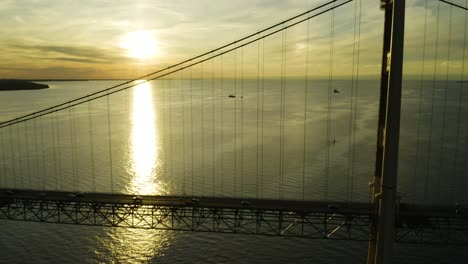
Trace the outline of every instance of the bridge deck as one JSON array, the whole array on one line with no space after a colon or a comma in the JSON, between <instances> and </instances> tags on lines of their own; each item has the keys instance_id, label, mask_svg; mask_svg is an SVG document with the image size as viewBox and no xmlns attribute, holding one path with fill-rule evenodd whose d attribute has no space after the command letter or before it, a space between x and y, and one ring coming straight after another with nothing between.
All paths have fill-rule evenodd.
<instances>
[{"instance_id":1,"label":"bridge deck","mask_svg":"<svg viewBox=\"0 0 468 264\"><path fill-rule=\"evenodd\" d=\"M349 214L370 215L370 205L366 203L349 203L337 202L315 201L282 200L268 199L239 198L223 197L174 196L138 195L142 199L138 203L142 205L159 206L196 207L225 208L238 209L248 207L255 209L265 210L321 212L330 212L336 209L345 214ZM136 195L122 194L96 193L87 193L80 197L76 197L75 192L51 191L42 191L28 190L14 191L14 194L8 194L12 190L0 189L0 200L12 199L54 201L60 201L69 202L74 201L104 203L134 204ZM40 195L45 193L45 197Z\"/></svg>"},{"instance_id":2,"label":"bridge deck","mask_svg":"<svg viewBox=\"0 0 468 264\"><path fill-rule=\"evenodd\" d=\"M375 219L369 203L351 203L319 201L301 201L262 199L251 199L211 197L165 196L143 196L139 199L134 195L121 194L89 193L78 195L69 192L21 190L12 191L0 188L0 219L86 225L111 226L191 231L233 233L314 238L357 240L371 240L370 225ZM468 244L468 215L462 210L453 206L435 206L413 205L401 203L399 207L396 224L397 228L396 241L415 243L437 243Z\"/></svg>"}]
</instances>

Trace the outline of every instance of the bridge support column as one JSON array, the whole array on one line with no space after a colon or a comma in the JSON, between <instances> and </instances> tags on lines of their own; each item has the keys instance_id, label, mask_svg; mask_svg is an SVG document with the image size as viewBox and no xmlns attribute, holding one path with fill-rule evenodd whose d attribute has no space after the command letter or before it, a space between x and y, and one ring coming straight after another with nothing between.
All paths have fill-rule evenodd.
<instances>
[{"instance_id":1,"label":"bridge support column","mask_svg":"<svg viewBox=\"0 0 468 264\"><path fill-rule=\"evenodd\" d=\"M382 64L380 108L379 113L376 159L376 168L374 181L371 185L371 190L372 202L375 215L371 229L372 238L369 244L368 259L368 264L384 264L391 263L395 233L396 188L397 180L399 140L400 119L403 54L405 7L405 0L380 0L381 8L385 9L385 19Z\"/></svg>"}]
</instances>

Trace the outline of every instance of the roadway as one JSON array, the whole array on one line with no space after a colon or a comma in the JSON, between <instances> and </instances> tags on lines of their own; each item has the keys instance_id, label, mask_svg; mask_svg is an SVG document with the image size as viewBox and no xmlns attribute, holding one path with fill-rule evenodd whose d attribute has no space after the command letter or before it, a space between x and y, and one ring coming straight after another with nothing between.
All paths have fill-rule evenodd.
<instances>
[{"instance_id":1,"label":"roadway","mask_svg":"<svg viewBox=\"0 0 468 264\"><path fill-rule=\"evenodd\" d=\"M12 199L54 201L73 202L106 203L133 204L156 206L190 207L213 208L251 209L260 210L285 211L316 213L324 213L328 212L332 213L362 215L372 215L371 205L367 203L354 202L350 203L335 201L312 201L290 200L267 199L216 197L180 196L142 195L99 193L83 193L79 195L75 192L53 191L21 190L0 189L0 205L7 203ZM408 217L433 217L456 218L468 219L468 212L454 205L418 205L402 203L399 206L398 215Z\"/></svg>"},{"instance_id":2,"label":"roadway","mask_svg":"<svg viewBox=\"0 0 468 264\"><path fill-rule=\"evenodd\" d=\"M126 194L94 193L84 193L78 196L76 192L50 191L22 190L0 189L0 201L6 201L12 199L55 201L74 202L113 203L130 204L135 203L143 205L190 207L219 208L229 208L236 209L247 208L264 210L287 211L327 212L334 212L338 211L343 214L349 213L366 215L370 215L370 205L366 203L349 203L337 202L315 201L283 200L267 199L241 198L219 197L181 196L134 195ZM134 199L140 197L142 199Z\"/></svg>"}]
</instances>

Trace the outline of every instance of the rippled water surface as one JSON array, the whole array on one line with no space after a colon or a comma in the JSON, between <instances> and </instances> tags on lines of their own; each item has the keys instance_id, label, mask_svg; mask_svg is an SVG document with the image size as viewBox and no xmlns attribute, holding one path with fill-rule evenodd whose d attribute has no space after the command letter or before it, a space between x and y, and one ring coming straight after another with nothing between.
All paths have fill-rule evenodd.
<instances>
[{"instance_id":1,"label":"rippled water surface","mask_svg":"<svg viewBox=\"0 0 468 264\"><path fill-rule=\"evenodd\" d=\"M0 133L2 140L1 187L80 191L121 192L133 194L183 194L201 196L225 196L315 200L368 201L368 182L373 176L379 83L375 81L361 81L358 90L351 90L351 81L333 81L340 92L330 94L328 81L314 81L305 89L303 80L288 80L286 96L282 100L279 80L267 80L263 92L256 81L244 81L242 88L230 81L192 82L174 79L170 81L154 81L90 103L4 129ZM14 222L1 220L0 263L194 263L362 263L366 261L367 243L237 235L162 231ZM465 191L468 186L466 160L468 125L459 118L468 115L467 95L457 93L462 86L454 82L447 87L441 82L423 84L407 81L404 86L399 179L399 191L405 202L449 204L467 199ZM0 119L4 120L49 106L118 83L109 81L51 82L48 90L2 92ZM462 263L467 256L462 248L442 246L398 245L396 263Z\"/></svg>"}]
</instances>

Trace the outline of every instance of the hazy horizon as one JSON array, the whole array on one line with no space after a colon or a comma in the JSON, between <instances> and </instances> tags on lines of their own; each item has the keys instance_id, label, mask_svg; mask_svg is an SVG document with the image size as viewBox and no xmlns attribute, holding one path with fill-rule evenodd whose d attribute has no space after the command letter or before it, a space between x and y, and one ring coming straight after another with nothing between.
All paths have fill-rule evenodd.
<instances>
[{"instance_id":1,"label":"hazy horizon","mask_svg":"<svg viewBox=\"0 0 468 264\"><path fill-rule=\"evenodd\" d=\"M214 3L207 1L185 3L180 1L157 3L151 1L121 2L111 4L90 2L58 3L52 1L30 2L27 8L15 1L1 1L0 6L0 22L3 26L0 43L3 48L0 57L0 78L29 79L132 79L203 53L240 38L324 3L310 0L266 1L252 1L220 2ZM350 71L354 60L359 62L359 75L378 78L380 71L382 42L383 12L373 0L352 1L343 6L287 30L286 70L289 75L304 76L304 53L309 51L310 78L328 78L331 62L333 77L349 78L355 74ZM466 47L466 12L434 0L422 0L406 1L405 56L404 73L410 75L436 76L444 79L447 74L452 79L461 79L461 69L465 67ZM265 39L266 57L273 63L281 58L281 32ZM251 61L256 60L257 43L242 48L246 59L244 65L253 67L244 69L246 74L255 75L255 68ZM272 69L268 76L280 76L280 71ZM465 4L460 0L453 0L458 4Z\"/></svg>"}]
</instances>

